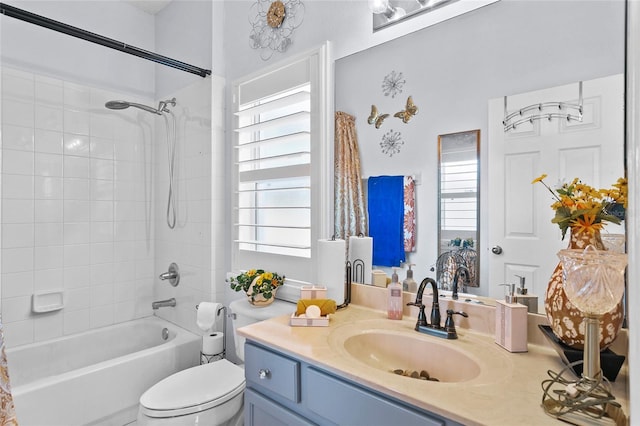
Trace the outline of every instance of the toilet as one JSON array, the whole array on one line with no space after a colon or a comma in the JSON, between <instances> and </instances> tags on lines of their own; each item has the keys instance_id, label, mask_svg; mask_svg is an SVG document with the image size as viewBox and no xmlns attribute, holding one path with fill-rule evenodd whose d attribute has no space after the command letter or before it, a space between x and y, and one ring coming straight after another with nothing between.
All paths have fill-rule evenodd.
<instances>
[{"instance_id":1,"label":"toilet","mask_svg":"<svg viewBox=\"0 0 640 426\"><path fill-rule=\"evenodd\" d=\"M245 386L244 369L226 359L221 360L186 369L176 373L162 380L151 387L140 397L137 421L137 426L169 426L195 426L199 425L224 426L242 426L244 422L243 411L243 398ZM295 305L276 299L272 304L265 307L253 307L245 298L230 303L230 311L236 315L232 320L236 352L239 359L244 360L244 338L236 334L237 328L277 316L289 314L295 310Z\"/></svg>"}]
</instances>

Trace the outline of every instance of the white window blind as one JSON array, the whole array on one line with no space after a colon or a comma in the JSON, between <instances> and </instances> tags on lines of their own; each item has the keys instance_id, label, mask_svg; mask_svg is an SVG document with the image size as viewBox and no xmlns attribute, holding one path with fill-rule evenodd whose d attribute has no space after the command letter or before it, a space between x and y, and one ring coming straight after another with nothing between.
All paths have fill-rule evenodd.
<instances>
[{"instance_id":1,"label":"white window blind","mask_svg":"<svg viewBox=\"0 0 640 426\"><path fill-rule=\"evenodd\" d=\"M477 227L477 190L478 168L476 159L459 161L447 161L446 155L443 153L441 168L441 219L441 229L447 231L475 231Z\"/></svg>"},{"instance_id":2,"label":"white window blind","mask_svg":"<svg viewBox=\"0 0 640 426\"><path fill-rule=\"evenodd\" d=\"M310 189L310 82L303 85L244 104L240 104L238 114L238 187L237 242L240 250L247 250L303 257L310 257L310 212L311 208Z\"/></svg>"},{"instance_id":3,"label":"white window blind","mask_svg":"<svg viewBox=\"0 0 640 426\"><path fill-rule=\"evenodd\" d=\"M234 154L233 268L237 270L259 267L286 274L288 278L311 280L312 254L324 223L318 213L327 209L322 203L323 198L320 194L324 191L326 176L322 170L326 161L326 114L322 109L325 104L324 57L314 52L239 81L234 86L235 141Z\"/></svg>"}]
</instances>

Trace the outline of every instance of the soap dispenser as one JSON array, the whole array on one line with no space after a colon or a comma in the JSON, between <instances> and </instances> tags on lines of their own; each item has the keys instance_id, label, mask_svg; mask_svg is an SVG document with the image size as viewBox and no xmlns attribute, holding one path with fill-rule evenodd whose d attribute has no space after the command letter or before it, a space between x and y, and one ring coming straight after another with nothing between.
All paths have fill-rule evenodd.
<instances>
[{"instance_id":1,"label":"soap dispenser","mask_svg":"<svg viewBox=\"0 0 640 426\"><path fill-rule=\"evenodd\" d=\"M415 265L411 263L407 264L409 269L408 269L406 274L406 278L403 282L402 286L402 290L414 293L418 292L417 291L417 283L414 279L413 276L413 272L411 268L411 267Z\"/></svg>"},{"instance_id":2,"label":"soap dispenser","mask_svg":"<svg viewBox=\"0 0 640 426\"><path fill-rule=\"evenodd\" d=\"M395 320L401 320L403 316L403 290L402 286L398 281L398 276L395 268L394 267L391 282L388 286L388 318Z\"/></svg>"},{"instance_id":3,"label":"soap dispenser","mask_svg":"<svg viewBox=\"0 0 640 426\"><path fill-rule=\"evenodd\" d=\"M528 338L527 333L527 325L528 313L527 306L519 303L515 291L515 284L501 284L507 287L504 301L500 300L496 300L495 335L495 342L510 352L527 352L527 342Z\"/></svg>"},{"instance_id":4,"label":"soap dispenser","mask_svg":"<svg viewBox=\"0 0 640 426\"><path fill-rule=\"evenodd\" d=\"M528 307L528 313L538 313L538 296L528 294L528 290L525 286L525 277L523 276L516 275L519 279L519 287L516 288L518 302Z\"/></svg>"}]
</instances>

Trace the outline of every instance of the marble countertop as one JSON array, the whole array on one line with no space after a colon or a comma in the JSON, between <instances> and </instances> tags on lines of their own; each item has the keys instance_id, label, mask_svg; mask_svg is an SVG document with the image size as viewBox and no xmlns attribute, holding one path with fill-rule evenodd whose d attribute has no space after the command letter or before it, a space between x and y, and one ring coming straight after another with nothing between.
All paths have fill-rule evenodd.
<instances>
[{"instance_id":1,"label":"marble countertop","mask_svg":"<svg viewBox=\"0 0 640 426\"><path fill-rule=\"evenodd\" d=\"M293 356L405 402L467 425L526 425L565 424L545 414L541 406L543 391L540 383L548 378L548 370L559 372L564 366L556 352L549 346L529 343L527 353L509 353L494 342L493 335L458 328L458 340L447 340L414 332L415 318L407 317L400 321L386 320L386 312L352 304L331 316L329 327L290 327L289 316L282 316L240 328L238 332L247 338ZM462 351L481 366L481 373L475 378L462 382L428 382L392 374L373 367L353 357L344 348L344 340L359 330L404 334L443 345L451 345L453 349ZM627 368L626 362L613 386L613 393L627 414ZM431 355L426 351L423 355L427 360Z\"/></svg>"}]
</instances>

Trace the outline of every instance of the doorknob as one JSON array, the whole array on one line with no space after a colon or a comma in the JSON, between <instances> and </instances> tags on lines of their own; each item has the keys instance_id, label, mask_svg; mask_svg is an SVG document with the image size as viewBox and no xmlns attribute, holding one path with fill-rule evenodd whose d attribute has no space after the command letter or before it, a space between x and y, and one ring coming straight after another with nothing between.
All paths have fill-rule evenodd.
<instances>
[{"instance_id":1,"label":"doorknob","mask_svg":"<svg viewBox=\"0 0 640 426\"><path fill-rule=\"evenodd\" d=\"M496 245L491 250L493 254L498 255L502 254L503 250L500 246Z\"/></svg>"}]
</instances>

